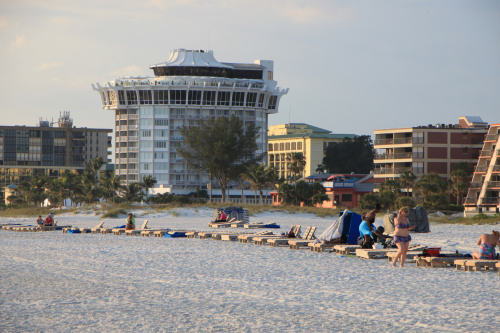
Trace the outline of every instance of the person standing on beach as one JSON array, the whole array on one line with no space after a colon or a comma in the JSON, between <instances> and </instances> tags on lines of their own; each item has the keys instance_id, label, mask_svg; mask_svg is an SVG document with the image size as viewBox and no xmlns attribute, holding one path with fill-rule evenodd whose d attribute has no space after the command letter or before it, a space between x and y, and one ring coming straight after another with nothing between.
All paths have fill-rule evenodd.
<instances>
[{"instance_id":1,"label":"person standing on beach","mask_svg":"<svg viewBox=\"0 0 500 333\"><path fill-rule=\"evenodd\" d=\"M125 230L135 230L135 218L132 213L129 213L126 221L126 225Z\"/></svg>"},{"instance_id":2,"label":"person standing on beach","mask_svg":"<svg viewBox=\"0 0 500 333\"><path fill-rule=\"evenodd\" d=\"M404 265L409 246L411 239L411 237L408 232L417 226L410 226L407 216L409 213L409 207L401 207L397 216L394 220L394 228L395 226L394 235L394 242L398 249L396 256L393 261L393 265L395 268L399 258L400 262L400 267L404 267Z\"/></svg>"}]
</instances>

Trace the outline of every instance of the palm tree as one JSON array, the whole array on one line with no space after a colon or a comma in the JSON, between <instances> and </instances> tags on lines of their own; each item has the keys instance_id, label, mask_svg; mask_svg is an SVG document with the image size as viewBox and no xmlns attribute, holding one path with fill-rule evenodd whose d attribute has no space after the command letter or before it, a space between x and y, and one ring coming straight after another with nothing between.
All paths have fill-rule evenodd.
<instances>
[{"instance_id":1,"label":"palm tree","mask_svg":"<svg viewBox=\"0 0 500 333\"><path fill-rule=\"evenodd\" d=\"M409 196L409 189L412 188L414 183L417 178L415 174L411 173L413 172L409 170L405 170L400 176L400 179L399 177L402 186L406 188L406 196Z\"/></svg>"},{"instance_id":2,"label":"palm tree","mask_svg":"<svg viewBox=\"0 0 500 333\"><path fill-rule=\"evenodd\" d=\"M154 187L154 186L157 182L156 178L150 175L143 177L143 179L141 185L142 187L146 189L146 201L148 201L148 192L150 188Z\"/></svg>"},{"instance_id":3,"label":"palm tree","mask_svg":"<svg viewBox=\"0 0 500 333\"><path fill-rule=\"evenodd\" d=\"M117 191L120 187L120 177L113 173L110 177L106 178L104 186L106 190L107 191L111 193L112 201L114 204L115 202L115 195Z\"/></svg>"},{"instance_id":4,"label":"palm tree","mask_svg":"<svg viewBox=\"0 0 500 333\"><path fill-rule=\"evenodd\" d=\"M93 159L87 164L87 167L93 174L95 178L95 184L97 184L98 178L99 180L98 173L99 170L105 163L102 158L103 157L97 157Z\"/></svg>"},{"instance_id":5,"label":"palm tree","mask_svg":"<svg viewBox=\"0 0 500 333\"><path fill-rule=\"evenodd\" d=\"M287 156L286 159L288 163L288 167L290 171L294 176L295 181L297 180L297 176L301 174L305 168L306 162L305 156L300 152L294 152Z\"/></svg>"},{"instance_id":6,"label":"palm tree","mask_svg":"<svg viewBox=\"0 0 500 333\"><path fill-rule=\"evenodd\" d=\"M47 197L45 190L47 182L47 177L42 174L37 174L36 176L32 177L29 181L25 181L19 184L17 191L19 197L23 197L27 202L33 202L34 206L38 207Z\"/></svg>"},{"instance_id":7,"label":"palm tree","mask_svg":"<svg viewBox=\"0 0 500 333\"><path fill-rule=\"evenodd\" d=\"M277 180L276 172L273 166L269 166L267 167L263 164L254 164L247 167L246 171L243 175L244 179L250 182L251 186L253 190L259 191L260 199L261 204L263 204L263 189L270 186L272 184Z\"/></svg>"},{"instance_id":8,"label":"palm tree","mask_svg":"<svg viewBox=\"0 0 500 333\"><path fill-rule=\"evenodd\" d=\"M142 186L138 182L134 182L127 185L121 186L123 197L126 201L131 202L140 202L143 198Z\"/></svg>"},{"instance_id":9,"label":"palm tree","mask_svg":"<svg viewBox=\"0 0 500 333\"><path fill-rule=\"evenodd\" d=\"M454 169L450 175L450 189L453 195L455 195L457 200L457 205L459 204L464 194L467 192L469 175L466 170L458 168Z\"/></svg>"}]
</instances>

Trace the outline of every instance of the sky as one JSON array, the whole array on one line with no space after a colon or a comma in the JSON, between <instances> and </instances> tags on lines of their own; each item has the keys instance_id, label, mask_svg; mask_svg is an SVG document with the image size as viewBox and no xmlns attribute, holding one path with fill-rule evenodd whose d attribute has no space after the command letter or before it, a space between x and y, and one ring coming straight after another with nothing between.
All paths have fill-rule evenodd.
<instances>
[{"instance_id":1,"label":"sky","mask_svg":"<svg viewBox=\"0 0 500 333\"><path fill-rule=\"evenodd\" d=\"M180 48L213 50L215 58L221 62L253 63L257 59L274 60L274 77L280 87L291 89L281 100L278 114L268 116L270 126L291 122L302 122L338 133L372 135L374 130L442 123L458 123L459 116L479 116L488 123L500 123L500 1L492 0L407 0L358 0L354 1L318 0L299 1L289 0L143 0L85 0L1 0L0 5L0 125L37 125L40 118L56 121L62 111L70 111L76 127L113 128L113 111L103 111L99 94L93 90L91 84L107 82L123 76L154 76L148 66L166 61L171 50Z\"/></svg>"}]
</instances>

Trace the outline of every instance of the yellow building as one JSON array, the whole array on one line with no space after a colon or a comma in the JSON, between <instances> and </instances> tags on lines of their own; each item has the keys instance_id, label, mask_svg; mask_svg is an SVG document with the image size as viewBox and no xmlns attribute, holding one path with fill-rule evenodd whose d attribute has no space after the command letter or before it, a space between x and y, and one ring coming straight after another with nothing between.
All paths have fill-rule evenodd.
<instances>
[{"instance_id":1,"label":"yellow building","mask_svg":"<svg viewBox=\"0 0 500 333\"><path fill-rule=\"evenodd\" d=\"M287 158L290 154L300 152L305 156L306 162L305 168L302 176L306 177L318 172L315 170L322 164L324 153L329 144L336 142L341 142L345 138L354 138L358 135L350 134L332 134L330 131L306 124L302 123L290 123L280 125L270 126L268 132L268 165L273 165L278 172L280 178L290 178L291 174L288 167Z\"/></svg>"}]
</instances>

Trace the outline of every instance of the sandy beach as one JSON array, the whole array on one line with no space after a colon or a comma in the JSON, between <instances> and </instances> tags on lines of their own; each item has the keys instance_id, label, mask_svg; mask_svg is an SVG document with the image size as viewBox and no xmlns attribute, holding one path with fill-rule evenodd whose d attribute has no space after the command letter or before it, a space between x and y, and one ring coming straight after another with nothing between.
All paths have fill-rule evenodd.
<instances>
[{"instance_id":1,"label":"sandy beach","mask_svg":"<svg viewBox=\"0 0 500 333\"><path fill-rule=\"evenodd\" d=\"M404 268L394 268L385 260L365 260L333 254L210 240L179 238L132 237L95 234L64 234L60 231L29 233L0 230L0 332L327 332L492 332L498 330L500 323L496 301L500 296L500 278L497 272L466 272L448 268L420 268L409 262ZM466 253L477 250L476 241L481 234L500 227L496 225L431 224L431 233L412 234L413 243ZM137 225L147 218L149 228L207 230L213 211L209 209L181 209L165 212L150 212L144 209L136 209ZM333 222L332 218L320 218L313 215L267 212L251 217L251 221L276 222L283 228L270 230L279 233L289 229L292 225L317 226L317 236ZM123 225L126 218L102 219L91 211L57 215L58 224L92 228L104 220L107 227ZM1 218L0 223L33 224L34 220L26 218ZM382 224L380 213L376 224Z\"/></svg>"}]
</instances>

